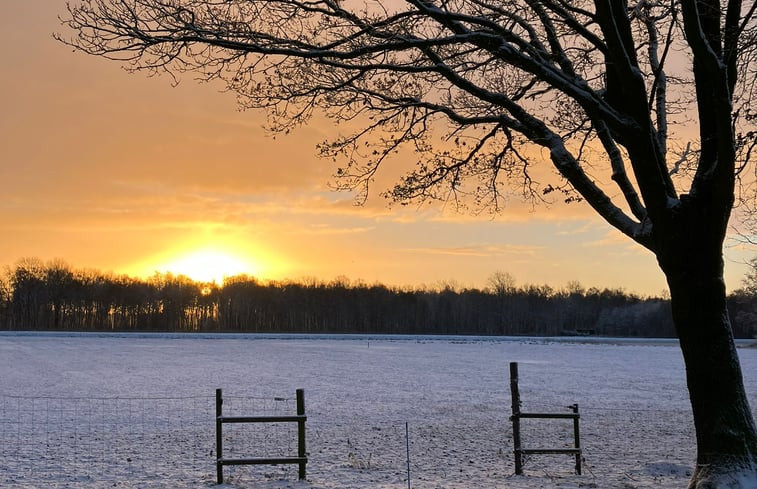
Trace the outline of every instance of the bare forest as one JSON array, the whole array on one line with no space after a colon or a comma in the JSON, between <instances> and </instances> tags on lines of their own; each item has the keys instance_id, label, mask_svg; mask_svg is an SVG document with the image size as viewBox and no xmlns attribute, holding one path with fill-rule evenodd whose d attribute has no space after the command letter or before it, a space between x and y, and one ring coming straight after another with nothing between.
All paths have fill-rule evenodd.
<instances>
[{"instance_id":1,"label":"bare forest","mask_svg":"<svg viewBox=\"0 0 757 489\"><path fill-rule=\"evenodd\" d=\"M583 335L665 337L675 337L668 299L658 297L643 297L618 289L585 288L575 281L560 289L545 285L517 285L509 273L495 272L484 289L463 287L452 282L429 287L401 288L350 280L345 278L328 281L305 279L297 281L263 281L244 275L229 278L222 284L196 282L186 276L156 273L149 280L91 270L78 270L61 261L44 262L36 259L26 259L4 269L0 299L0 329L11 330L239 332L260 333L355 333L473 335ZM736 337L751 338L757 333L757 293L747 286L729 296L729 307Z\"/></svg>"}]
</instances>

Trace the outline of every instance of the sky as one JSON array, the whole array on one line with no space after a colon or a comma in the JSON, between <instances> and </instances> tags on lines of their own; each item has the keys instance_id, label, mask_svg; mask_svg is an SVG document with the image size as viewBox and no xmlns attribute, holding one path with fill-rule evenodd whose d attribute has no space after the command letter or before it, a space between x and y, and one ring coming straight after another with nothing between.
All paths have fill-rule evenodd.
<instances>
[{"instance_id":1,"label":"sky","mask_svg":"<svg viewBox=\"0 0 757 489\"><path fill-rule=\"evenodd\" d=\"M117 63L75 52L54 40L51 34L64 31L57 18L65 11L65 0L1 0L0 5L0 177L0 266L13 266L20 258L62 259L75 268L89 268L144 277L166 270L204 280L242 273L273 280L313 278L328 281L338 277L397 286L435 286L445 282L467 287L484 287L494 272L509 272L519 284L548 284L559 289L576 280L586 287L615 288L646 295L659 295L667 286L652 254L612 229L583 203L532 207L513 199L499 215L458 212L448 206L392 206L375 194L362 206L356 206L352 195L330 190L335 164L317 157L315 145L341 131L324 120L275 138L265 131L265 113L239 110L234 97L216 85L199 83L185 75L175 87L169 78L128 74ZM738 288L747 270L744 264L756 251L730 242L725 251L728 289Z\"/></svg>"}]
</instances>

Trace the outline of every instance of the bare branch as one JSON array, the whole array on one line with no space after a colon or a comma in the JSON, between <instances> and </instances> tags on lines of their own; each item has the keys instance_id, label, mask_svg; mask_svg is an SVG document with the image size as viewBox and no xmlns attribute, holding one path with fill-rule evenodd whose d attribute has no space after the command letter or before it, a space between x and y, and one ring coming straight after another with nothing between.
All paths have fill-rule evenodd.
<instances>
[{"instance_id":1,"label":"bare branch","mask_svg":"<svg viewBox=\"0 0 757 489\"><path fill-rule=\"evenodd\" d=\"M88 53L127 62L129 68L178 77L183 72L198 73L205 80L221 79L245 107L267 109L272 130L287 131L306 122L318 110L339 122L365 125L353 134L319 146L321 155L348 161L337 173L337 188L354 189L363 200L381 164L406 147L421 157L417 166L387 196L400 200L470 196L498 209L501 178L525 189L535 185L528 168L537 163L516 148L527 141L550 150L552 163L565 180L550 187L563 187L566 181L610 223L636 239L647 231L650 208L661 217L677 195L666 164L672 109L666 63L675 43L690 41L696 62L710 67L721 51L707 48L711 40L696 27L699 16L695 6L683 8L687 40L675 29L678 9L692 2L641 0L629 6L626 1L519 0L412 0L392 4L326 0L83 0L70 8L66 23L77 36L63 41ZM623 214L583 166L589 148L602 148L608 176L619 189L635 220ZM739 40L753 9L735 21L732 12L724 21L729 33L726 52ZM715 168L706 143L703 148L694 190ZM450 135L449 141L477 141L464 147L438 147L430 141L440 130ZM643 71L636 56L640 46L645 46L650 70ZM717 138L725 145L735 123ZM749 155L751 146L744 139L743 154ZM538 194L532 189L522 192L528 199ZM726 146L717 153L727 160ZM717 116L731 114L726 106ZM633 29L636 20L644 29Z\"/></svg>"}]
</instances>

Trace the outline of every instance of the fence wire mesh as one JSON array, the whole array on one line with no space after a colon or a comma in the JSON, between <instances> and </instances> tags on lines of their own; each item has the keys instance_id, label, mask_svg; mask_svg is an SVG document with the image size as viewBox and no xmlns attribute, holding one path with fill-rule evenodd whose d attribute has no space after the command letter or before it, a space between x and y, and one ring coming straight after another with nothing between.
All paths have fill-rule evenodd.
<instances>
[{"instance_id":1,"label":"fence wire mesh","mask_svg":"<svg viewBox=\"0 0 757 489\"><path fill-rule=\"evenodd\" d=\"M88 482L103 481L195 480L210 480L215 460L215 397L149 398L79 398L0 396L0 486L54 487L58 484L79 483L84 488ZM232 426L223 432L227 450L272 456L296 446L296 430L293 435L289 426L258 425L254 431ZM267 399L248 397L233 397L225 400L227 412L250 414L282 414L293 410L294 400L281 398Z\"/></svg>"},{"instance_id":2,"label":"fence wire mesh","mask_svg":"<svg viewBox=\"0 0 757 489\"><path fill-rule=\"evenodd\" d=\"M215 482L215 397L149 398L55 398L0 396L0 488L207 487ZM409 455L413 488L524 487L521 479L513 478L512 434L508 405L433 405L408 413L391 412L378 417L367 417L359 413L332 412L327 405L314 403L307 408L308 481L314 487L404 487L407 480L406 462ZM581 439L585 472L580 481L589 485L596 475L621 487L624 482L651 475L661 483L686 480L694 457L694 446L665 440L694 439L690 413L678 410L640 410L581 405ZM224 430L224 453L236 456L275 457L293 455L297 450L297 431L294 422L267 425L225 425ZM226 481L234 487L281 487L272 481L297 479L297 466L232 466L224 468ZM224 416L293 414L296 410L295 399L224 396ZM571 445L572 424L558 421L523 420L523 447ZM575 480L571 456L540 455L527 458L524 468L526 476ZM538 410L559 411L560 406L531 406ZM144 485L122 486L120 481L147 481ZM409 452L406 448L405 422L409 422ZM650 454L649 439L658 442Z\"/></svg>"}]
</instances>

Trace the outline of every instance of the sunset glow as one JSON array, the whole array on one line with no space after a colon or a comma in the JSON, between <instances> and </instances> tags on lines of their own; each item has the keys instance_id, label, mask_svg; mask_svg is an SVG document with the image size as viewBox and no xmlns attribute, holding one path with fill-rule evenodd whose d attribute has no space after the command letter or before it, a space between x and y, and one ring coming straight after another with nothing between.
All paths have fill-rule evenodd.
<instances>
[{"instance_id":1,"label":"sunset glow","mask_svg":"<svg viewBox=\"0 0 757 489\"><path fill-rule=\"evenodd\" d=\"M134 268L137 275L148 276L155 272L186 276L195 281L222 284L225 278L243 274L258 277L265 268L251 258L244 256L240 253L221 248L208 247L203 249L188 250L167 258L162 258L163 262L142 264Z\"/></svg>"},{"instance_id":2,"label":"sunset glow","mask_svg":"<svg viewBox=\"0 0 757 489\"><path fill-rule=\"evenodd\" d=\"M224 277L245 273L262 279L281 280L311 277L327 281L338 277L401 286L432 285L449 281L482 288L496 271L509 272L519 284L550 284L557 289L574 280L586 287L615 287L646 294L658 294L667 286L653 255L604 223L586 203L533 206L520 200L518 188L499 215L455 213L454 205L391 207L379 196L416 163L411 152L387 164L386 171L377 175L364 206L354 206L353 195L329 190L338 163L317 157L317 144L352 133L349 123L338 127L323 118L273 139L263 128L270 122L262 111L239 111L236 98L215 83L196 83L189 73L177 84L169 77L128 74L116 63L76 53L51 37L62 30L58 16L64 12L65 1L3 0L0 5L2 23L0 50L8 76L0 77L0 177L4 191L0 206L0 267L11 266L24 257L65 260L76 268L90 268L147 278L157 272L183 274L195 280L221 283ZM732 243L725 249L726 279L729 290L739 287L755 249ZM529 173L536 181L548 182L552 171L545 166L545 174Z\"/></svg>"}]
</instances>

